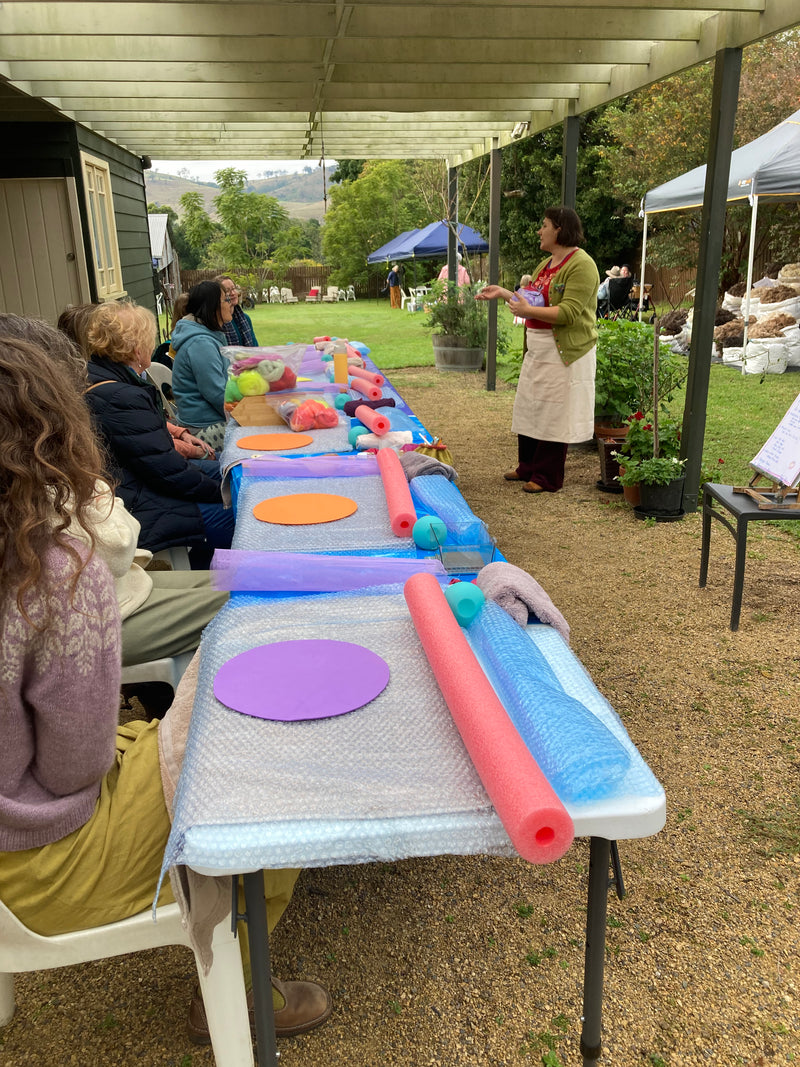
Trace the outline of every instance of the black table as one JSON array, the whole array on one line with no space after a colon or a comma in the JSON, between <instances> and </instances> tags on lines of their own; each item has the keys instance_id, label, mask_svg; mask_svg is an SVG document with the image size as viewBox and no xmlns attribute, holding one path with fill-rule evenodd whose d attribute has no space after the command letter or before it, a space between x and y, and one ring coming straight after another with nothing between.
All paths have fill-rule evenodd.
<instances>
[{"instance_id":1,"label":"black table","mask_svg":"<svg viewBox=\"0 0 800 1067\"><path fill-rule=\"evenodd\" d=\"M748 527L751 522L800 519L800 508L781 506L762 510L754 499L746 493L736 492L732 486L710 483L705 483L703 487L702 520L702 540L699 585L705 588L707 579L710 544L711 518L716 519L730 531L736 541L736 554L730 627L732 631L738 630L742 601ZM776 494L763 491L761 495L770 499L776 499Z\"/></svg>"}]
</instances>

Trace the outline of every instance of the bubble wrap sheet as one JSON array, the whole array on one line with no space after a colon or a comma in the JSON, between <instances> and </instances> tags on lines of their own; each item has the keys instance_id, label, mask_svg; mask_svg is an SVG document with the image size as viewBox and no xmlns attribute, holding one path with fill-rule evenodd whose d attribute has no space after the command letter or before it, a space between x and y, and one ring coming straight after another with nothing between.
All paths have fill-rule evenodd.
<instances>
[{"instance_id":1,"label":"bubble wrap sheet","mask_svg":"<svg viewBox=\"0 0 800 1067\"><path fill-rule=\"evenodd\" d=\"M283 434L292 432L287 425L259 427L240 426L231 419L226 428L224 443L220 456L220 469L225 473L234 465L252 457L266 454L239 448L237 442L243 437L265 434ZM339 453L354 451L348 440L349 428L349 421L340 416L340 424L333 428L309 431L313 442L293 449L288 449L278 454L291 456L314 455L332 452Z\"/></svg>"},{"instance_id":2,"label":"bubble wrap sheet","mask_svg":"<svg viewBox=\"0 0 800 1067\"><path fill-rule=\"evenodd\" d=\"M365 592L276 599L242 596L224 608L204 633L198 687L163 870L179 862L205 873L234 873L266 867L321 866L442 854L513 854L512 847L476 775L422 651L399 585ZM324 638L357 642L383 656L392 671L389 685L372 703L345 716L303 723L275 723L236 714L213 698L213 679L224 662L249 648L274 641ZM662 828L665 816L665 795L616 716L557 631L537 624L526 631L547 659L564 688L608 725L630 753L630 768L612 796L582 805L566 803L578 836L594 835L614 839L649 836Z\"/></svg>"},{"instance_id":3,"label":"bubble wrap sheet","mask_svg":"<svg viewBox=\"0 0 800 1067\"><path fill-rule=\"evenodd\" d=\"M331 477L323 479L261 479L253 475L243 479L238 498L235 532L232 545L233 549L296 552L342 552L367 554L383 550L397 556L416 556L417 551L412 539L397 537L391 530L384 488L379 474L363 477ZM253 507L263 500L285 495L313 492L343 496L355 500L358 506L355 513L334 522L295 526L278 525L257 520L253 514Z\"/></svg>"}]
</instances>

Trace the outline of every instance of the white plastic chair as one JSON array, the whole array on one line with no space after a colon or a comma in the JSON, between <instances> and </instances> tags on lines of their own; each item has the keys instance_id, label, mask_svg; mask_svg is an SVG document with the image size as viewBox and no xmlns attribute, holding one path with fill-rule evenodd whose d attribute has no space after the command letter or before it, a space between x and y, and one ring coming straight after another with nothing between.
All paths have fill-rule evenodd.
<instances>
[{"instance_id":1,"label":"white plastic chair","mask_svg":"<svg viewBox=\"0 0 800 1067\"><path fill-rule=\"evenodd\" d=\"M416 310L416 295L412 289L408 294L405 290L401 288L401 309L405 309L408 304L408 310L412 311Z\"/></svg>"},{"instance_id":2,"label":"white plastic chair","mask_svg":"<svg viewBox=\"0 0 800 1067\"><path fill-rule=\"evenodd\" d=\"M146 375L150 381L160 392L167 416L172 421L177 417L177 411L172 394L172 371L162 363L154 362L147 368ZM168 387L169 396L165 390L165 386Z\"/></svg>"},{"instance_id":3,"label":"white plastic chair","mask_svg":"<svg viewBox=\"0 0 800 1067\"><path fill-rule=\"evenodd\" d=\"M188 549L186 546L173 546L153 553L153 559L156 559L168 562L173 570L191 570Z\"/></svg>"},{"instance_id":4,"label":"white plastic chair","mask_svg":"<svg viewBox=\"0 0 800 1067\"><path fill-rule=\"evenodd\" d=\"M347 289L344 287L339 287L337 291L336 297L337 301L347 301Z\"/></svg>"},{"instance_id":5,"label":"white plastic chair","mask_svg":"<svg viewBox=\"0 0 800 1067\"><path fill-rule=\"evenodd\" d=\"M188 934L182 924L178 904L169 904L157 909L157 922L153 922L151 910L124 920L94 928L47 937L36 934L25 926L0 901L0 1026L8 1025L15 1013L14 974L61 967L169 945L190 945ZM203 997L217 1067L253 1067L254 1061L245 988L239 949L231 931L229 916L215 928L212 942L214 961L207 977L203 975L200 961L196 960L200 987Z\"/></svg>"},{"instance_id":6,"label":"white plastic chair","mask_svg":"<svg viewBox=\"0 0 800 1067\"><path fill-rule=\"evenodd\" d=\"M351 284L347 287L345 300L349 301L355 301L356 297L354 285Z\"/></svg>"},{"instance_id":7,"label":"white plastic chair","mask_svg":"<svg viewBox=\"0 0 800 1067\"><path fill-rule=\"evenodd\" d=\"M279 287L275 286L271 286L269 290L269 302L273 303L277 303L281 302L281 293Z\"/></svg>"},{"instance_id":8,"label":"white plastic chair","mask_svg":"<svg viewBox=\"0 0 800 1067\"><path fill-rule=\"evenodd\" d=\"M121 684L125 685L148 682L163 682L171 686L174 692L178 685L193 656L193 652L187 652L174 657L158 659L121 668Z\"/></svg>"}]
</instances>

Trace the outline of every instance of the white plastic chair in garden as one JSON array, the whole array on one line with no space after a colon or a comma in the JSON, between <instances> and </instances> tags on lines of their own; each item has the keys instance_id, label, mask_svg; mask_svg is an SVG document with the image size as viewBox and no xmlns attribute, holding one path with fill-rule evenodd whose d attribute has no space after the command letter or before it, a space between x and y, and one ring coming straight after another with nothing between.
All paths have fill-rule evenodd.
<instances>
[{"instance_id":1,"label":"white plastic chair in garden","mask_svg":"<svg viewBox=\"0 0 800 1067\"><path fill-rule=\"evenodd\" d=\"M272 303L277 303L281 302L281 295L280 288L276 286L271 286L269 290L269 301Z\"/></svg>"},{"instance_id":2,"label":"white plastic chair in garden","mask_svg":"<svg viewBox=\"0 0 800 1067\"><path fill-rule=\"evenodd\" d=\"M23 924L0 901L0 1026L8 1025L15 1013L14 974L61 967L169 945L190 945L188 934L183 926L178 904L170 904L157 908L157 922L153 921L150 910L121 921L89 929L47 937L35 933ZM200 961L196 958L199 980L217 1067L253 1067L254 1062L247 1002L239 947L232 935L229 916L215 928L212 944L214 959L208 975L203 975Z\"/></svg>"}]
</instances>

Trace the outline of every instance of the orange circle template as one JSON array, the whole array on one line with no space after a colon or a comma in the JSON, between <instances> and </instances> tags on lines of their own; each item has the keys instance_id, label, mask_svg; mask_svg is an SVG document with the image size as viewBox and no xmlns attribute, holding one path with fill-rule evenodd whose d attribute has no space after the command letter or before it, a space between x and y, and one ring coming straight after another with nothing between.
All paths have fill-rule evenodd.
<instances>
[{"instance_id":1,"label":"orange circle template","mask_svg":"<svg viewBox=\"0 0 800 1067\"><path fill-rule=\"evenodd\" d=\"M267 451L283 451L302 447L313 442L313 437L307 434L288 432L290 433L258 434L241 438L237 443L238 447L246 450Z\"/></svg>"},{"instance_id":2,"label":"orange circle template","mask_svg":"<svg viewBox=\"0 0 800 1067\"><path fill-rule=\"evenodd\" d=\"M253 507L253 513L256 518L265 522L284 525L312 525L335 521L356 513L357 503L351 499L343 496L320 493L302 493L282 496L265 500Z\"/></svg>"}]
</instances>

